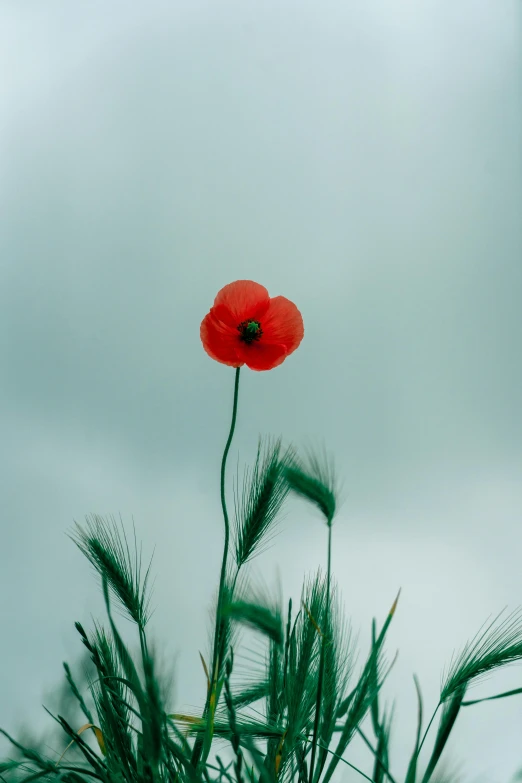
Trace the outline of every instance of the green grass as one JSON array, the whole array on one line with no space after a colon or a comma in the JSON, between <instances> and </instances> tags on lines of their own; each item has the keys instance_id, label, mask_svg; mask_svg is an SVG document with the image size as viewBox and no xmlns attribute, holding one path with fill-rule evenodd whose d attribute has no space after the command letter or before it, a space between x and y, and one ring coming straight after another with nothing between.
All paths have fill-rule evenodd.
<instances>
[{"instance_id":1,"label":"green grass","mask_svg":"<svg viewBox=\"0 0 522 783\"><path fill-rule=\"evenodd\" d=\"M465 645L443 676L439 701L426 727L420 685L415 678L418 700L416 739L405 775L399 778L392 766L393 707L381 706L381 690L393 663L387 663L386 636L397 607L398 595L380 628L373 619L369 654L356 668L357 648L331 569L331 551L335 544L334 518L340 504L332 460L309 453L301 459L293 448L282 450L281 440L260 442L255 462L236 491L232 537L224 493L224 469L235 423L239 374L236 370L233 419L222 464L222 503L226 535L215 616L211 667L202 658L208 682L205 707L201 714L176 714L167 684L147 637L150 601L149 579L151 564L142 574L141 551L135 538L130 548L123 524L94 514L70 536L88 560L101 584L106 608L105 624L95 623L90 631L77 621L76 628L88 659L88 676L77 679L67 663L59 711L49 713L57 729L54 750L30 737L16 739L1 730L12 745L12 757L0 763L1 780L26 783L34 780L86 783L98 780L104 783L327 783L344 768L373 783L455 783L459 778L445 767L445 747L462 710L487 699L465 699L469 688L488 673L522 659L522 616L517 611L501 622L498 618ZM282 604L251 589L245 569L252 558L260 555L278 526L284 505L297 496L311 504L324 522L327 570L305 578L299 603ZM236 670L242 626L251 630L264 665L247 667L239 678ZM368 752L368 767L359 770L349 758L353 739L361 738ZM133 654L121 636L117 616L124 616L134 625L138 654ZM218 751L227 743L231 760L225 762ZM504 698L522 692L517 689L487 698ZM372 736L362 729L368 720Z\"/></svg>"}]
</instances>

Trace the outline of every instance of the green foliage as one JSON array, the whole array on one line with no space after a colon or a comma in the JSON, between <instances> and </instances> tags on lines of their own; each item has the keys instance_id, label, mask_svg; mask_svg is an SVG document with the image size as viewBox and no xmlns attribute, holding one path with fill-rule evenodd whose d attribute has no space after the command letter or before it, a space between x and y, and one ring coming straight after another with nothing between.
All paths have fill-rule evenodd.
<instances>
[{"instance_id":1,"label":"green foliage","mask_svg":"<svg viewBox=\"0 0 522 783\"><path fill-rule=\"evenodd\" d=\"M389 613L382 630L376 640L373 636L370 653L348 704L345 721L341 731L335 753L326 770L323 780L326 783L330 780L343 754L352 740L371 707L387 675L383 671L384 666L383 649L384 639L395 610L398 596Z\"/></svg>"},{"instance_id":2,"label":"green foliage","mask_svg":"<svg viewBox=\"0 0 522 783\"><path fill-rule=\"evenodd\" d=\"M236 713L230 686L230 680L233 664L233 652L231 649L229 658L227 659L225 679L225 699L228 712L232 746L236 757L235 767L236 779L237 783L243 783L242 773L243 759L243 752L241 746L241 739L239 729L236 720Z\"/></svg>"},{"instance_id":3,"label":"green foliage","mask_svg":"<svg viewBox=\"0 0 522 783\"><path fill-rule=\"evenodd\" d=\"M288 773L290 768L299 775L298 769L305 766L308 749L303 742L303 736L307 736L312 732L318 681L320 646L322 630L318 624L323 616L326 600L326 583L319 570L314 579L306 579L301 602L302 607L296 618L289 638L288 666L285 691L282 695L280 708L285 714L285 738L281 751L281 768Z\"/></svg>"},{"instance_id":4,"label":"green foliage","mask_svg":"<svg viewBox=\"0 0 522 783\"><path fill-rule=\"evenodd\" d=\"M22 742L1 731L13 745L15 757L0 763L2 783L30 783L34 780L65 783L86 783L94 779L106 783L329 783L341 763L373 783L398 783L391 770L391 736L394 708L381 710L381 689L388 673L384 643L397 605L398 595L379 633L373 620L369 654L355 677L356 646L331 574L332 523L339 504L334 469L327 459L309 455L305 461L298 460L292 450L281 453L281 440L259 448L252 472L245 477L241 498L236 501L235 564L226 570L218 594L212 650L215 654L215 670L207 669L207 705L211 700L211 676L215 675L212 708L190 714L174 712L147 637L150 597L148 590L150 566L141 578L141 549L131 554L123 528L97 515L88 517L85 529L78 526L73 539L99 575L108 619L107 628L96 622L88 633L78 621L75 626L89 657L90 672L87 685L76 678L64 662L65 684L75 709L48 710L60 732L60 750L50 759L46 743ZM462 707L521 693L521 688L481 699L464 701L468 687L497 668L522 659L522 617L516 612L501 623L496 620L474 638L451 663L442 683L440 702L422 738L423 704L417 679L418 714L415 743L403 783L456 783L455 775L444 769L443 753ZM286 614L277 602L264 598L246 586L244 565L259 554L273 532L281 506L291 491L318 506L328 525L326 576L320 571L305 580L297 612L290 599ZM233 654L242 626L253 630L254 653L240 682ZM369 752L368 771L357 768L345 756L355 735L361 736ZM114 620L113 605L134 622L135 651L124 640ZM421 749L440 706L442 711L424 774L419 775ZM230 743L233 755L230 765L214 754L219 743ZM370 742L362 728L367 718L376 738Z\"/></svg>"},{"instance_id":5,"label":"green foliage","mask_svg":"<svg viewBox=\"0 0 522 783\"><path fill-rule=\"evenodd\" d=\"M255 682L248 686L239 690L233 694L233 702L236 708L245 707L255 702L266 698L270 690L270 683L267 681L263 681L258 683Z\"/></svg>"},{"instance_id":6,"label":"green foliage","mask_svg":"<svg viewBox=\"0 0 522 783\"><path fill-rule=\"evenodd\" d=\"M322 619L322 625L324 629L324 654L325 658L323 686L321 696L318 742L319 747L316 766L313 779L319 780L328 756L327 749L332 741L338 716L355 663L355 650L351 627L345 621L343 612L334 586L328 611Z\"/></svg>"},{"instance_id":7,"label":"green foliage","mask_svg":"<svg viewBox=\"0 0 522 783\"><path fill-rule=\"evenodd\" d=\"M467 643L460 655L451 663L441 691L441 702L446 701L451 695L488 674L495 669L522 659L522 612L518 610L510 614L503 622L496 624L502 613L496 617L484 631L480 630L471 642Z\"/></svg>"},{"instance_id":8,"label":"green foliage","mask_svg":"<svg viewBox=\"0 0 522 783\"><path fill-rule=\"evenodd\" d=\"M227 610L234 602L235 585L226 580L223 585L222 603L219 622L216 626L218 630L217 657L217 692L216 705L219 705L219 700L224 681L227 656L227 651L236 644L237 632L237 623L231 622L231 618Z\"/></svg>"},{"instance_id":9,"label":"green foliage","mask_svg":"<svg viewBox=\"0 0 522 783\"><path fill-rule=\"evenodd\" d=\"M244 565L255 555L260 553L262 546L267 543L277 516L288 494L289 488L285 480L285 471L293 459L293 450L289 448L281 456L281 438L272 444L269 439L264 445L260 437L255 463L251 471L245 470L242 493L235 492L235 555L238 568Z\"/></svg>"},{"instance_id":10,"label":"green foliage","mask_svg":"<svg viewBox=\"0 0 522 783\"><path fill-rule=\"evenodd\" d=\"M420 685L416 676L414 676L414 680L416 689L418 705L417 731L414 749L411 757L406 776L405 783L415 783L417 774L417 764L420 746L421 738L423 714L423 705Z\"/></svg>"},{"instance_id":11,"label":"green foliage","mask_svg":"<svg viewBox=\"0 0 522 783\"><path fill-rule=\"evenodd\" d=\"M147 586L150 569L150 563L143 580L141 578L141 549L139 553L135 542L135 554L132 558L123 526L121 534L113 517L106 519L98 515L89 515L85 530L76 523L76 531L70 536L91 563L101 577L106 579L111 592L127 615L137 624L144 627L149 619L149 609L150 597L147 591Z\"/></svg>"},{"instance_id":12,"label":"green foliage","mask_svg":"<svg viewBox=\"0 0 522 783\"><path fill-rule=\"evenodd\" d=\"M389 773L390 760L389 755L391 728L393 724L394 704L388 713L384 712L383 718L378 730L378 742L375 759L373 777L376 783L381 783L385 780L387 775L393 781Z\"/></svg>"},{"instance_id":13,"label":"green foliage","mask_svg":"<svg viewBox=\"0 0 522 783\"><path fill-rule=\"evenodd\" d=\"M283 640L283 629L280 615L274 608L257 603L245 601L234 601L223 607L223 615L237 622L245 624L259 631L264 634L277 644L282 644Z\"/></svg>"},{"instance_id":14,"label":"green foliage","mask_svg":"<svg viewBox=\"0 0 522 783\"><path fill-rule=\"evenodd\" d=\"M467 700L462 702L462 706L471 706L475 704L507 697L522 694L522 688L519 688L498 694L492 696L474 700Z\"/></svg>"},{"instance_id":15,"label":"green foliage","mask_svg":"<svg viewBox=\"0 0 522 783\"><path fill-rule=\"evenodd\" d=\"M324 453L321 457L308 450L304 459L295 458L285 471L286 480L290 489L298 495L308 500L317 506L323 514L328 525L332 524L337 505L337 483L333 461Z\"/></svg>"},{"instance_id":16,"label":"green foliage","mask_svg":"<svg viewBox=\"0 0 522 783\"><path fill-rule=\"evenodd\" d=\"M93 723L92 715L85 702L74 680L69 666L67 662L63 662L63 667L66 675L66 679L70 689L74 697L76 698L79 705L88 722Z\"/></svg>"},{"instance_id":17,"label":"green foliage","mask_svg":"<svg viewBox=\"0 0 522 783\"><path fill-rule=\"evenodd\" d=\"M440 758L459 713L466 688L466 683L454 690L444 705L432 753L430 757L426 771L422 779L422 783L428 783L431 779L435 768Z\"/></svg>"}]
</instances>

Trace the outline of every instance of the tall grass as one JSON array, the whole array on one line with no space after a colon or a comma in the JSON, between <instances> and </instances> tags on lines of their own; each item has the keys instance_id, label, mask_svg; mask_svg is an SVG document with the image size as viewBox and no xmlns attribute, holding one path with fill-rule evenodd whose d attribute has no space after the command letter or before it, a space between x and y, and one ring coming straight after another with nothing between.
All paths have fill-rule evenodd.
<instances>
[{"instance_id":1,"label":"tall grass","mask_svg":"<svg viewBox=\"0 0 522 783\"><path fill-rule=\"evenodd\" d=\"M406 773L400 778L394 770L392 755L393 707L381 705L381 690L391 668L385 648L387 633L397 608L398 595L380 627L372 620L369 655L356 667L357 645L343 608L331 566L331 555L335 542L334 518L340 503L332 460L309 453L301 458L293 448L283 449L280 441L260 441L254 465L237 484L234 520L230 526L224 493L224 468L233 430L232 425L222 464L222 502L226 533L212 642L212 661L202 660L207 679L206 703L202 714L177 714L146 633L150 612L149 564L143 575L141 551L134 536L131 548L123 524L94 514L82 525L76 525L71 537L93 568L102 587L106 612L105 624L95 622L89 631L78 621L75 626L90 662L88 682L78 682L68 664L64 664L65 684L73 705L69 717L49 711L59 730L59 747L53 755L34 741L16 739L1 730L14 747L12 757L0 763L1 780L28 783L35 780L80 783L97 780L107 783L329 783L342 767L373 783L454 783L458 779L444 767L444 749L462 710L484 700L465 699L469 688L488 673L522 659L522 615L518 612L489 624L453 659L442 681L439 700L426 727L420 684L415 678L418 699L417 730ZM327 570L305 578L299 603L280 604L259 595L243 576L246 564L261 553L276 530L284 505L297 495L312 505L324 521ZM263 666L247 668L240 681L235 665L242 626L253 630L262 646ZM135 627L138 654L133 654L121 636L116 616L126 616ZM354 738L362 739L368 751L368 766L363 770L354 765L349 755ZM224 740L230 747L230 761L225 761L215 750ZM233 420L235 424L239 371L236 372ZM488 698L502 698L522 692L518 689ZM362 728L368 718L372 737Z\"/></svg>"}]
</instances>

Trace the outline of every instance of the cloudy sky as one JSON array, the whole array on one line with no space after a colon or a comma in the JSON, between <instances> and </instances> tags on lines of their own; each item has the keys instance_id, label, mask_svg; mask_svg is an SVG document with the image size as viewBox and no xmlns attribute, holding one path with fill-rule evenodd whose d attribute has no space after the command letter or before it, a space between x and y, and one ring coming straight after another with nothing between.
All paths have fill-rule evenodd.
<instances>
[{"instance_id":1,"label":"cloudy sky","mask_svg":"<svg viewBox=\"0 0 522 783\"><path fill-rule=\"evenodd\" d=\"M51 721L40 706L61 680L61 660L74 664L82 649L72 623L104 614L99 586L66 532L91 512L121 515L129 526L133 517L147 557L156 546L153 634L176 673L174 708L201 706L205 685L197 651L206 649L208 614L219 570L222 529L219 500L219 464L229 425L234 371L209 359L201 347L198 327L219 288L236 279L253 279L296 302L304 317L305 337L297 352L272 373L241 372L238 425L229 465L252 461L259 433L285 436L285 442L326 444L346 485L335 533L333 566L364 655L373 615L382 622L400 586L403 591L387 649L400 655L385 687L386 699L397 698L392 767L400 778L415 740L416 704L412 673L419 675L428 715L436 705L442 668L490 615L522 606L522 416L522 26L519 0L221 0L127 2L123 0L4 0L0 6L0 333L1 617L0 725L14 733L24 724L43 729ZM461 765L467 781L506 783L522 765L522 700L514 698L463 711L448 750L448 760ZM294 501L270 551L255 563L254 576L298 599L303 576L324 563L325 531L314 511ZM476 688L477 697L521 685L522 666L515 666ZM368 768L366 749L356 746L347 758ZM342 783L357 778L340 769Z\"/></svg>"}]
</instances>

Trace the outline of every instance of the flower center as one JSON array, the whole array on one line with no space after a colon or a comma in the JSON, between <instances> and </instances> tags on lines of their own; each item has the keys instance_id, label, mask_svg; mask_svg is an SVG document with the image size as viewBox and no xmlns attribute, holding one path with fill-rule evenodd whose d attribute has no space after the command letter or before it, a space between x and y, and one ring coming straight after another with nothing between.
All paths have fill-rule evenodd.
<instances>
[{"instance_id":1,"label":"flower center","mask_svg":"<svg viewBox=\"0 0 522 783\"><path fill-rule=\"evenodd\" d=\"M260 339L263 333L260 323L254 320L245 320L239 324L237 328L240 333L239 339L249 344Z\"/></svg>"}]
</instances>

